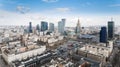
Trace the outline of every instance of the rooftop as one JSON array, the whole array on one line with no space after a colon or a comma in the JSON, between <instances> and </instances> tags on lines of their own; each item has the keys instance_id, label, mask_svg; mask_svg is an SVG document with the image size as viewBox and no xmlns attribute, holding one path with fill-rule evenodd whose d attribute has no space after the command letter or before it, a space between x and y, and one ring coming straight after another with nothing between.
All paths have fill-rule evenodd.
<instances>
[{"instance_id":1,"label":"rooftop","mask_svg":"<svg viewBox=\"0 0 120 67\"><path fill-rule=\"evenodd\" d=\"M25 45L21 45L19 42L15 42L8 45L8 46L4 48L5 50L4 49L5 54L8 54L6 55L11 54L17 54L21 53L35 49L42 47L37 45L37 44L31 42L31 43Z\"/></svg>"}]
</instances>

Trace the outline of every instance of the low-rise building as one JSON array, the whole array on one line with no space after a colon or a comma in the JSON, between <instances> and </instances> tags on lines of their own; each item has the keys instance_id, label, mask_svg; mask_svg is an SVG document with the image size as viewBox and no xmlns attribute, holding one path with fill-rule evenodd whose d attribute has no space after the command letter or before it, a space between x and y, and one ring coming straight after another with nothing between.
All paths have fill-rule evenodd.
<instances>
[{"instance_id":1,"label":"low-rise building","mask_svg":"<svg viewBox=\"0 0 120 67\"><path fill-rule=\"evenodd\" d=\"M8 64L12 62L12 61L19 60L24 60L31 57L36 56L42 53L46 50L46 46L39 46L34 43L26 44L27 45L22 45L18 42L13 42L15 43L9 43L9 45L4 47L2 47L1 51L2 49L2 56L3 58ZM18 45L19 45L19 46L18 47Z\"/></svg>"},{"instance_id":2,"label":"low-rise building","mask_svg":"<svg viewBox=\"0 0 120 67\"><path fill-rule=\"evenodd\" d=\"M79 49L79 50L89 53L103 57L109 57L109 56L111 53L113 49L113 43L114 42L110 41L108 42L108 46L104 46L107 44L103 43L99 43L96 45L92 44L86 45L83 47Z\"/></svg>"}]
</instances>

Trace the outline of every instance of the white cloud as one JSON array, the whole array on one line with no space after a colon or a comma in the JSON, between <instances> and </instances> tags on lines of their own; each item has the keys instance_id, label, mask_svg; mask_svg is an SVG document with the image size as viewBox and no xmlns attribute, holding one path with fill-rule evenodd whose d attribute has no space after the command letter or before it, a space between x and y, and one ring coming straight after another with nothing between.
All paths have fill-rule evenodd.
<instances>
[{"instance_id":1,"label":"white cloud","mask_svg":"<svg viewBox=\"0 0 120 67\"><path fill-rule=\"evenodd\" d=\"M82 26L88 26L103 25L107 25L107 22L111 19L109 18L113 17L113 21L114 19L116 25L120 25L119 23L119 19L120 15L115 15L109 16L103 15L99 16L101 15L79 15L81 14L74 15L76 14L72 15L65 15L61 14L63 15L57 15L56 17L56 14L52 14L52 15L44 13L31 13L23 14L12 12L7 11L3 10L0 10L0 25L28 25L30 21L31 21L33 25L41 24L40 23L40 21L45 20L43 21L51 22L55 24L56 27L58 23L56 23L62 19L60 18L66 18L67 22L66 20L66 26L69 27L67 26L71 27L75 27L77 23L78 18L79 18Z\"/></svg>"},{"instance_id":2,"label":"white cloud","mask_svg":"<svg viewBox=\"0 0 120 67\"><path fill-rule=\"evenodd\" d=\"M40 24L40 21L45 20L43 21L52 22L56 22L59 20L55 18L50 18L53 16L49 16L45 14L44 15L41 13L28 13L24 14L13 12L6 11L4 10L0 10L0 25L28 25L30 21L31 22L34 22L31 24L35 25ZM57 25L57 23L54 24Z\"/></svg>"},{"instance_id":3,"label":"white cloud","mask_svg":"<svg viewBox=\"0 0 120 67\"><path fill-rule=\"evenodd\" d=\"M65 8L67 7L63 8L56 8L57 11L62 12L69 12L70 10L70 8Z\"/></svg>"},{"instance_id":4,"label":"white cloud","mask_svg":"<svg viewBox=\"0 0 120 67\"><path fill-rule=\"evenodd\" d=\"M23 6L17 6L16 10L17 8L17 12L18 11L23 14L24 14L30 11L30 8Z\"/></svg>"},{"instance_id":5,"label":"white cloud","mask_svg":"<svg viewBox=\"0 0 120 67\"><path fill-rule=\"evenodd\" d=\"M120 4L114 4L112 5L108 5L111 7L120 7Z\"/></svg>"},{"instance_id":6,"label":"white cloud","mask_svg":"<svg viewBox=\"0 0 120 67\"><path fill-rule=\"evenodd\" d=\"M57 1L59 0L41 0L48 3L58 2Z\"/></svg>"}]
</instances>

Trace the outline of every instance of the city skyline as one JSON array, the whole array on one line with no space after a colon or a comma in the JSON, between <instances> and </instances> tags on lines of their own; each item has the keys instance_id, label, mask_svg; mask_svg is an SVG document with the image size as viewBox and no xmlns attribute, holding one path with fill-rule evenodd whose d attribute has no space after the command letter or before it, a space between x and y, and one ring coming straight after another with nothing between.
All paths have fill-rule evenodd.
<instances>
[{"instance_id":1,"label":"city skyline","mask_svg":"<svg viewBox=\"0 0 120 67\"><path fill-rule=\"evenodd\" d=\"M66 26L69 27L75 27L76 23L77 25L77 20L80 19L81 25L84 26L89 26L102 25L100 26L107 25L108 20L111 20L111 17L113 17L113 22L114 20L116 25L120 25L119 23L120 9L120 1L118 0L101 0L103 1L94 0L88 1L90 0L70 0L72 1L66 0L37 0L33 1L25 0L0 0L0 25L28 25L29 22L33 22L33 24L34 26L38 24L40 24L41 21L45 21L54 23L56 27L57 25L59 20L63 18L66 18Z\"/></svg>"},{"instance_id":2,"label":"city skyline","mask_svg":"<svg viewBox=\"0 0 120 67\"><path fill-rule=\"evenodd\" d=\"M120 67L120 13L120 0L0 0L0 67Z\"/></svg>"}]
</instances>

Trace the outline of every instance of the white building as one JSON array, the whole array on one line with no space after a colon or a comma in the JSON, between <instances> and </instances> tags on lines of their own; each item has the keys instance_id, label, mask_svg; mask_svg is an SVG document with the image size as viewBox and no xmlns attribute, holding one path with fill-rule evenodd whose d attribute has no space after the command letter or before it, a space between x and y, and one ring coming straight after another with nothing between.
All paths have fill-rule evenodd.
<instances>
[{"instance_id":1,"label":"white building","mask_svg":"<svg viewBox=\"0 0 120 67\"><path fill-rule=\"evenodd\" d=\"M98 45L92 45L94 44L88 45L83 46L85 47L80 48L80 50L90 53L96 55L105 57L109 57L109 56L111 53L113 49L113 41L109 41L108 46L107 48L104 43L101 43L101 45L100 44ZM102 44L104 46L101 46Z\"/></svg>"},{"instance_id":2,"label":"white building","mask_svg":"<svg viewBox=\"0 0 120 67\"><path fill-rule=\"evenodd\" d=\"M13 61L17 60L21 60L26 59L30 57L36 56L42 53L46 50L46 46L39 46L41 47L34 45L29 45L29 47L28 45L26 49L26 47L22 47L9 50L5 48L7 47L3 47L2 50L2 55L4 59L8 64L12 62Z\"/></svg>"}]
</instances>

